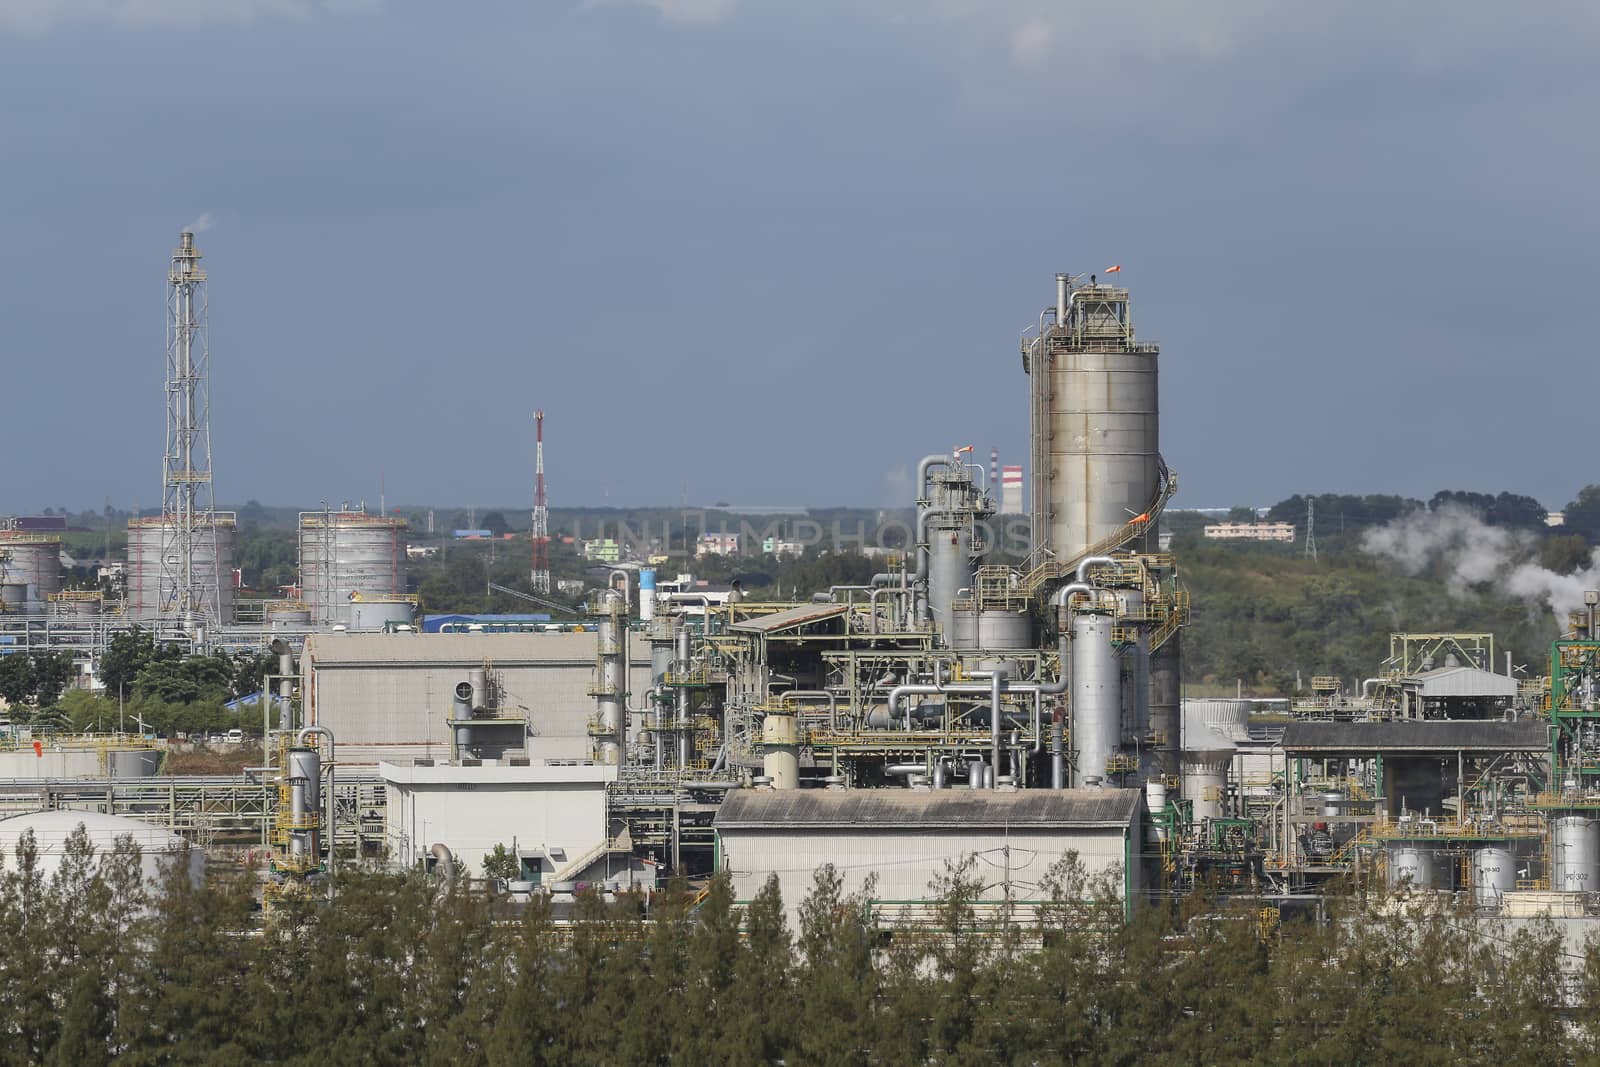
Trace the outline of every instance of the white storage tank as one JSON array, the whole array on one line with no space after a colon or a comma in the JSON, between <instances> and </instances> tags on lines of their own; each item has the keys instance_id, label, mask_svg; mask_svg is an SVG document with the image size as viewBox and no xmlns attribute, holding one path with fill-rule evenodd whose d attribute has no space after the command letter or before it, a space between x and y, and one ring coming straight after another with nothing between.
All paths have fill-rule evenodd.
<instances>
[{"instance_id":1,"label":"white storage tank","mask_svg":"<svg viewBox=\"0 0 1600 1067\"><path fill-rule=\"evenodd\" d=\"M148 886L160 886L169 865L176 863L187 869L193 884L199 885L204 877L205 858L203 850L167 829L134 819L91 812L58 810L34 812L0 820L0 851L5 855L8 868L15 869L16 848L26 833L32 831L38 853L40 870L47 880L60 868L66 856L67 841L80 825L84 827L97 856L112 852L120 839L126 837L139 848L144 878Z\"/></svg>"},{"instance_id":2,"label":"white storage tank","mask_svg":"<svg viewBox=\"0 0 1600 1067\"><path fill-rule=\"evenodd\" d=\"M128 526L127 615L140 620L178 619L181 611L177 593L182 562L175 548L177 530L173 521L156 518L130 520ZM234 606L233 566L236 519L232 513L214 512L211 524L199 528L190 566L197 589L198 611L217 622L232 623Z\"/></svg>"},{"instance_id":3,"label":"white storage tank","mask_svg":"<svg viewBox=\"0 0 1600 1067\"><path fill-rule=\"evenodd\" d=\"M22 531L0 531L0 581L28 586L26 601L28 613L42 613L51 595L60 591L62 586L61 541L58 536Z\"/></svg>"},{"instance_id":4,"label":"white storage tank","mask_svg":"<svg viewBox=\"0 0 1600 1067\"><path fill-rule=\"evenodd\" d=\"M1552 867L1550 888L1555 891L1568 892L1594 892L1600 889L1600 834L1600 822L1587 815L1562 815L1552 820L1552 834L1551 851Z\"/></svg>"},{"instance_id":5,"label":"white storage tank","mask_svg":"<svg viewBox=\"0 0 1600 1067\"><path fill-rule=\"evenodd\" d=\"M1473 854L1473 896L1475 905L1487 908L1499 907L1505 895L1514 891L1516 887L1516 863L1514 855L1505 847L1489 846L1475 850Z\"/></svg>"},{"instance_id":6,"label":"white storage tank","mask_svg":"<svg viewBox=\"0 0 1600 1067\"><path fill-rule=\"evenodd\" d=\"M301 513L299 521L299 555L302 598L308 607L313 624L321 626L343 625L355 630L355 603L392 603L405 592L406 522L402 519L369 514L363 509L345 509ZM398 610L391 605L389 619Z\"/></svg>"},{"instance_id":7,"label":"white storage tank","mask_svg":"<svg viewBox=\"0 0 1600 1067\"><path fill-rule=\"evenodd\" d=\"M1414 890L1425 890L1434 888L1434 854L1432 850L1412 842L1395 842L1390 844L1387 851L1388 885L1392 890L1405 885Z\"/></svg>"}]
</instances>

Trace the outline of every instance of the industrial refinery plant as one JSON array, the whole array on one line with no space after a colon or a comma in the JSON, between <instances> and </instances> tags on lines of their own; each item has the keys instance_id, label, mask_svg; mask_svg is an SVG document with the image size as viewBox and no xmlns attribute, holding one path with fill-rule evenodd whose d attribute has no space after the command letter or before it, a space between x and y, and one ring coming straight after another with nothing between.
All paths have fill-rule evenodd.
<instances>
[{"instance_id":1,"label":"industrial refinery plant","mask_svg":"<svg viewBox=\"0 0 1600 1067\"><path fill-rule=\"evenodd\" d=\"M1501 673L1492 633L1395 633L1389 659L1359 686L1319 676L1295 703L1185 697L1182 644L1192 609L1179 558L1162 549L1161 521L1179 483L1160 452L1160 346L1136 336L1129 289L1065 273L1022 341L1014 410L1028 410L1031 542L1005 563L994 545L997 473L935 441L917 462L910 536L865 583L835 586L802 602L766 602L643 566L617 568L589 598L582 624L548 629L449 622L425 633L406 576L407 523L351 504L300 513L297 586L246 617L231 581L237 517L214 507L208 407L207 277L192 233L183 233L170 263L162 512L130 522L124 596L63 589L59 537L25 530L0 531L0 636L6 654L66 650L92 670L118 634L137 627L186 650L271 651L260 707L275 707L261 764L238 776L163 776L153 739L52 737L6 750L0 804L150 819L193 840L258 839L263 906L318 898L345 864L470 876L494 857L512 864L488 886L511 904L654 889L666 878L728 875L736 901L752 901L771 876L798 902L816 869L832 863L885 926L920 915L942 870L1002 842L1025 850L1031 879L1069 855L1114 886L1121 908L1204 890L1291 912L1349 884L1415 894L1506 917L1593 915L1600 878L1600 643L1595 593L1551 650L1547 679ZM542 412L538 413L529 601L545 603L551 587ZM1009 871L977 903L1018 917L1040 902L1014 890Z\"/></svg>"}]
</instances>

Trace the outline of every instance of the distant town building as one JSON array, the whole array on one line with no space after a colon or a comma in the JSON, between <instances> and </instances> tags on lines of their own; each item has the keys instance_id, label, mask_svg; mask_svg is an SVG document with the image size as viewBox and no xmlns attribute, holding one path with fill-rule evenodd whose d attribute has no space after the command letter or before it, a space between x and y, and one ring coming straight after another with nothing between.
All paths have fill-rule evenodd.
<instances>
[{"instance_id":1,"label":"distant town building","mask_svg":"<svg viewBox=\"0 0 1600 1067\"><path fill-rule=\"evenodd\" d=\"M1206 539L1227 540L1244 540L1293 543L1297 537L1294 524L1287 522L1224 522L1206 525L1203 529L1203 534Z\"/></svg>"},{"instance_id":2,"label":"distant town building","mask_svg":"<svg viewBox=\"0 0 1600 1067\"><path fill-rule=\"evenodd\" d=\"M427 546L423 545L406 545L406 556L413 559L438 557L441 548L436 545Z\"/></svg>"},{"instance_id":3,"label":"distant town building","mask_svg":"<svg viewBox=\"0 0 1600 1067\"><path fill-rule=\"evenodd\" d=\"M1563 527L1565 524L1565 517L1564 512L1547 512L1544 522L1547 527Z\"/></svg>"},{"instance_id":4,"label":"distant town building","mask_svg":"<svg viewBox=\"0 0 1600 1067\"><path fill-rule=\"evenodd\" d=\"M574 596L582 594L587 584L581 579L558 579L555 583L557 591L563 595Z\"/></svg>"},{"instance_id":5,"label":"distant town building","mask_svg":"<svg viewBox=\"0 0 1600 1067\"><path fill-rule=\"evenodd\" d=\"M582 554L585 559L592 562L617 563L621 560L621 545L614 539L604 538L600 539L586 540L582 543Z\"/></svg>"},{"instance_id":6,"label":"distant town building","mask_svg":"<svg viewBox=\"0 0 1600 1067\"><path fill-rule=\"evenodd\" d=\"M1003 515L1019 515L1023 513L1023 468L1019 466L1004 466L1001 471L1001 484L1002 488L1000 510Z\"/></svg>"},{"instance_id":7,"label":"distant town building","mask_svg":"<svg viewBox=\"0 0 1600 1067\"><path fill-rule=\"evenodd\" d=\"M474 540L489 539L493 537L492 532L486 529L457 529L452 532L453 539L464 540Z\"/></svg>"},{"instance_id":8,"label":"distant town building","mask_svg":"<svg viewBox=\"0 0 1600 1067\"><path fill-rule=\"evenodd\" d=\"M714 555L721 556L729 556L738 555L740 550L740 536L736 533L719 532L702 534L697 541L696 554L697 558Z\"/></svg>"},{"instance_id":9,"label":"distant town building","mask_svg":"<svg viewBox=\"0 0 1600 1067\"><path fill-rule=\"evenodd\" d=\"M762 543L762 550L764 554L771 555L779 558L790 557L798 557L803 555L806 546L803 542L786 540L774 537L766 537Z\"/></svg>"}]
</instances>

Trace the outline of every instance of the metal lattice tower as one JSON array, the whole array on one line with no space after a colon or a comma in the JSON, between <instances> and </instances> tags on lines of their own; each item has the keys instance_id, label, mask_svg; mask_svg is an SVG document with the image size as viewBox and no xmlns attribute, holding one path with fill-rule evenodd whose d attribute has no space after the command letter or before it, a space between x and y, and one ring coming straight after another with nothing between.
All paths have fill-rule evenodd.
<instances>
[{"instance_id":1,"label":"metal lattice tower","mask_svg":"<svg viewBox=\"0 0 1600 1067\"><path fill-rule=\"evenodd\" d=\"M161 564L164 590L171 590L161 610L188 621L221 620L209 424L209 362L206 272L199 264L202 254L195 248L193 232L184 231L170 261L167 320L166 447L164 462Z\"/></svg>"},{"instance_id":2,"label":"metal lattice tower","mask_svg":"<svg viewBox=\"0 0 1600 1067\"><path fill-rule=\"evenodd\" d=\"M1308 496L1307 501L1306 535L1304 550L1304 555L1313 561L1317 562L1317 548L1315 538L1315 499Z\"/></svg>"},{"instance_id":3,"label":"metal lattice tower","mask_svg":"<svg viewBox=\"0 0 1600 1067\"><path fill-rule=\"evenodd\" d=\"M548 511L545 482L542 428L544 414L541 410L535 412L536 430L536 467L534 501L532 516L532 550L531 591L538 593L550 593L551 581L548 558Z\"/></svg>"}]
</instances>

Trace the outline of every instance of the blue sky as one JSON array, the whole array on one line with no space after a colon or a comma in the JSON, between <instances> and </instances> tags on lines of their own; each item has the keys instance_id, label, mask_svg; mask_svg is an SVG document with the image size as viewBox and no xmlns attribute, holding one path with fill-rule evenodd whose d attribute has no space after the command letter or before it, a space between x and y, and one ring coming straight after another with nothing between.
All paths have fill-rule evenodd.
<instances>
[{"instance_id":1,"label":"blue sky","mask_svg":"<svg viewBox=\"0 0 1600 1067\"><path fill-rule=\"evenodd\" d=\"M1016 337L1053 295L1053 274L1123 264L1141 336L1163 343L1163 448L1190 506L1268 503L1299 491L1518 490L1558 507L1597 476L1581 443L1594 388L1597 139L1599 13L1589 5L1178 3L1103 6L1044 0L692 0L423 3L418 0L0 0L0 235L0 338L7 355L0 423L14 446L0 511L159 502L165 261L184 224L209 216L198 240L211 273L213 439L218 499L298 505L388 493L389 500L515 505L531 496L533 408L545 408L553 505L734 501L746 505L899 503L917 457L963 443L1021 462L1027 415Z\"/></svg>"}]
</instances>

